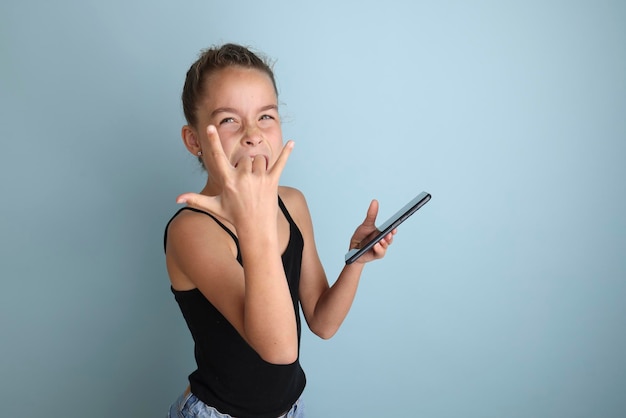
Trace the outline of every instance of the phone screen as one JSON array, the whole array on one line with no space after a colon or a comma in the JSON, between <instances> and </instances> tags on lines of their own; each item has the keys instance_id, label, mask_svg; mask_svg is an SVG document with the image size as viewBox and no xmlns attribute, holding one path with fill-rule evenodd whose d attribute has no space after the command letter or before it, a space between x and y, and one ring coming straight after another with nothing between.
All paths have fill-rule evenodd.
<instances>
[{"instance_id":1,"label":"phone screen","mask_svg":"<svg viewBox=\"0 0 626 418\"><path fill-rule=\"evenodd\" d=\"M419 209L431 199L431 195L427 192L423 192L418 195L392 216L387 221L377 228L378 230L369 241L358 249L351 249L345 256L345 263L350 264L357 260L362 255L370 249L385 236L398 226Z\"/></svg>"}]
</instances>

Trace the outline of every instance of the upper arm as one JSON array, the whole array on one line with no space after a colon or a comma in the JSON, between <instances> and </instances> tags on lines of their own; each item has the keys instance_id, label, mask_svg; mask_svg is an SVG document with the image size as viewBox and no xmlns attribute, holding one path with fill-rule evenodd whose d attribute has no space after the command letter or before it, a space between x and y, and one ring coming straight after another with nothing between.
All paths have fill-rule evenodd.
<instances>
[{"instance_id":1,"label":"upper arm","mask_svg":"<svg viewBox=\"0 0 626 418\"><path fill-rule=\"evenodd\" d=\"M317 303L322 295L329 287L328 281L318 254L315 242L313 226L311 216L304 195L296 189L290 188L283 188L284 192L280 194L283 197L292 217L298 226L302 234L304 242L301 271L299 291L300 300L303 313L308 324L310 325L314 316Z\"/></svg>"},{"instance_id":2,"label":"upper arm","mask_svg":"<svg viewBox=\"0 0 626 418\"><path fill-rule=\"evenodd\" d=\"M232 237L207 215L186 211L175 218L168 227L166 262L172 285L176 290L188 290L197 287L200 291L220 312L239 333L245 340L244 325L244 304L245 286L243 269L236 258L237 249Z\"/></svg>"}]
</instances>

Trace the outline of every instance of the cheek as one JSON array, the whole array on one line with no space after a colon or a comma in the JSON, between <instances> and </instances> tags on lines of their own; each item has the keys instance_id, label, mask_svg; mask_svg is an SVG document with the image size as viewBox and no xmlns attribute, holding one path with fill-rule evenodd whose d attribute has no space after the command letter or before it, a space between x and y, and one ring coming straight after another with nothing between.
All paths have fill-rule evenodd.
<instances>
[{"instance_id":1,"label":"cheek","mask_svg":"<svg viewBox=\"0 0 626 418\"><path fill-rule=\"evenodd\" d=\"M236 123L224 123L226 124L218 125L217 124L214 126L218 126L218 132L220 136L225 135L232 135L236 133L240 130L240 125Z\"/></svg>"},{"instance_id":2,"label":"cheek","mask_svg":"<svg viewBox=\"0 0 626 418\"><path fill-rule=\"evenodd\" d=\"M220 141L221 150L229 159L234 149L235 145L238 141L237 142L236 136L229 132L218 129L218 133ZM208 139L207 137L206 142L208 148Z\"/></svg>"},{"instance_id":3,"label":"cheek","mask_svg":"<svg viewBox=\"0 0 626 418\"><path fill-rule=\"evenodd\" d=\"M283 141L282 134L282 130L280 126L280 125L276 126L272 126L266 130L266 134L273 142L272 146L273 145L280 144L281 146Z\"/></svg>"}]
</instances>

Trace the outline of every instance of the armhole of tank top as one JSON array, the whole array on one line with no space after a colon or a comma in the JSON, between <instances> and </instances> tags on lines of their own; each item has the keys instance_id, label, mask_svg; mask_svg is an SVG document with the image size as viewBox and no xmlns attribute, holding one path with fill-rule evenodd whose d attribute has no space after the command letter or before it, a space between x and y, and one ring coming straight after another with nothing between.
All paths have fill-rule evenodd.
<instances>
[{"instance_id":1,"label":"armhole of tank top","mask_svg":"<svg viewBox=\"0 0 626 418\"><path fill-rule=\"evenodd\" d=\"M237 259L240 264L242 262L241 257L241 253L237 237L233 232L218 219L213 215L205 211L191 207L184 207L179 210L176 213L170 220L167 224L165 229L164 244L164 250L166 245L167 239L167 231L169 226L173 219L177 216L184 210L189 210L206 215L213 219L218 225L230 235L236 245L237 251Z\"/></svg>"}]
</instances>

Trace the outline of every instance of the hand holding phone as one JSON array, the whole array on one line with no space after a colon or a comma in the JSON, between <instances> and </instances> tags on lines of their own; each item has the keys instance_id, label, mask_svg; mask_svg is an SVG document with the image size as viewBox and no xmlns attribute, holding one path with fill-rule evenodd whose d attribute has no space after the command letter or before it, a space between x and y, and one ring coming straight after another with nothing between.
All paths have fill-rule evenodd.
<instances>
[{"instance_id":1,"label":"hand holding phone","mask_svg":"<svg viewBox=\"0 0 626 418\"><path fill-rule=\"evenodd\" d=\"M378 228L378 232L374 234L372 238L358 248L350 250L345 256L345 263L350 265L393 230L424 205L431 199L431 195L426 192L422 192L413 199L397 212Z\"/></svg>"}]
</instances>

